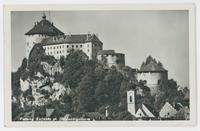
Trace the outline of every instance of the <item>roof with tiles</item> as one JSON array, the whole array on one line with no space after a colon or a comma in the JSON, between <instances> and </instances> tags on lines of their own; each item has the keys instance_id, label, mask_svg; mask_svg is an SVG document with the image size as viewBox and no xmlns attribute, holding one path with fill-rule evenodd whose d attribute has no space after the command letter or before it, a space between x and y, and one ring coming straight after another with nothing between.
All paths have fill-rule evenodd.
<instances>
[{"instance_id":1,"label":"roof with tiles","mask_svg":"<svg viewBox=\"0 0 200 131\"><path fill-rule=\"evenodd\" d=\"M55 27L51 22L47 20L45 14L44 14L41 21L40 22L36 22L33 28L31 29L26 33L24 34L26 35L30 35L39 34L43 35L52 36L64 35L64 33Z\"/></svg>"},{"instance_id":2,"label":"roof with tiles","mask_svg":"<svg viewBox=\"0 0 200 131\"><path fill-rule=\"evenodd\" d=\"M93 42L97 42L102 44L102 43L95 34L68 34L70 35L66 35L51 37L43 39L41 43L43 44L41 45L48 45L61 44L68 43L66 44L73 43L71 44L76 43L80 43Z\"/></svg>"},{"instance_id":3,"label":"roof with tiles","mask_svg":"<svg viewBox=\"0 0 200 131\"><path fill-rule=\"evenodd\" d=\"M155 59L150 56L146 59L146 62L143 62L139 71L140 72L167 72L166 68L165 70L161 62L157 62Z\"/></svg>"}]
</instances>

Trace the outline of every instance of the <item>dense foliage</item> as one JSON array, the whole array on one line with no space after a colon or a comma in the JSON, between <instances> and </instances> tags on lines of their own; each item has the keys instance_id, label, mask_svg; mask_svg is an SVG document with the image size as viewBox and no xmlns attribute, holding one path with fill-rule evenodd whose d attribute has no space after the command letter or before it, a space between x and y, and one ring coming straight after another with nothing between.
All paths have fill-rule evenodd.
<instances>
[{"instance_id":1,"label":"dense foliage","mask_svg":"<svg viewBox=\"0 0 200 131\"><path fill-rule=\"evenodd\" d=\"M43 67L41 66L41 62L44 61L52 65L59 63L63 70L63 73L57 73L53 76L54 78L54 82L58 82L64 85L66 89L70 88L70 93L66 93L61 99L60 101L54 101L47 105L40 107L33 107L40 112L42 112L47 108L52 108L57 110L56 115L60 117L66 114L70 114L74 117L78 117L82 113L93 112L97 112L86 116L95 117L95 114L99 117L97 118L105 119L101 115L105 116L105 109L107 108L109 113L107 119L124 120L130 120L135 119L131 114L127 112L126 91L132 88L132 89L141 88L143 91L144 95L136 95L136 104L138 105L144 103L149 105L156 110L159 111L160 109L166 101L173 102L179 102L186 101L190 98L184 98L189 91L186 87L184 91L178 91L178 85L174 80L170 80L166 83L162 84L160 91L155 97L151 97L149 88L144 85L142 81L138 82L135 77L135 70L127 66L122 68L118 70L114 67L108 69L101 63L95 60L89 60L86 54L81 51L71 51L69 55L61 58L58 62L54 57L45 55L44 50L41 45L37 44L33 49L28 60L25 58L17 72L12 73L12 93L13 97L17 98L21 95L28 92L21 92L20 88L19 79L21 78L25 79L34 77L35 72L39 72L43 74L43 75L49 77L48 73L45 73ZM13 104L13 118L23 112L19 106L19 102ZM31 94L30 89L28 93L29 96ZM47 83L50 85L53 83Z\"/></svg>"}]
</instances>

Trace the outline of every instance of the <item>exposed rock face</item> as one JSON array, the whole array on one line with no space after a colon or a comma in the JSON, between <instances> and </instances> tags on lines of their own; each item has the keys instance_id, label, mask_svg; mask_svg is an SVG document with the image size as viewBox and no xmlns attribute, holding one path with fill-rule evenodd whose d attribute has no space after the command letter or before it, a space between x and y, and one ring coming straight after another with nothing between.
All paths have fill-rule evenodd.
<instances>
[{"instance_id":1,"label":"exposed rock face","mask_svg":"<svg viewBox=\"0 0 200 131\"><path fill-rule=\"evenodd\" d=\"M21 91L23 92L29 89L30 85L29 80L28 79L24 81L21 79L20 78L20 83Z\"/></svg>"},{"instance_id":2,"label":"exposed rock face","mask_svg":"<svg viewBox=\"0 0 200 131\"><path fill-rule=\"evenodd\" d=\"M52 101L59 100L60 100L61 97L65 95L66 91L66 88L64 87L65 86L59 83L54 83L52 87L53 93L50 97Z\"/></svg>"},{"instance_id":3,"label":"exposed rock face","mask_svg":"<svg viewBox=\"0 0 200 131\"><path fill-rule=\"evenodd\" d=\"M41 62L42 66L43 64L43 69L46 70L44 71L50 75L55 75L55 73L59 72L60 73L64 72L63 71L60 65L57 63L55 65L51 65L46 62Z\"/></svg>"},{"instance_id":4,"label":"exposed rock face","mask_svg":"<svg viewBox=\"0 0 200 131\"><path fill-rule=\"evenodd\" d=\"M28 78L25 80L20 79L20 83L21 91L26 95L22 95L20 99L21 106L23 109L25 105L32 106L40 106L48 104L51 101L60 100L65 94L65 93L69 94L70 92L70 88L67 88L66 90L65 86L59 83L54 83L54 81L55 80L50 77L45 77L39 72L37 72L34 78ZM46 64L46 68L48 66L47 62ZM60 71L62 70L58 70L56 71ZM27 94L27 92L29 92L28 95ZM53 83L54 84L51 84L49 83ZM31 97L32 99L29 98Z\"/></svg>"}]
</instances>

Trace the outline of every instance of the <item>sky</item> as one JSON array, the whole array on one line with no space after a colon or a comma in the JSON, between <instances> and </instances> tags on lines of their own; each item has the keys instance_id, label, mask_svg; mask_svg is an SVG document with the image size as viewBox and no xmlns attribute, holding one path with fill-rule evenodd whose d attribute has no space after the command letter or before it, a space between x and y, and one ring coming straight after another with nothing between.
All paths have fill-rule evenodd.
<instances>
[{"instance_id":1,"label":"sky","mask_svg":"<svg viewBox=\"0 0 200 131\"><path fill-rule=\"evenodd\" d=\"M127 65L133 68L140 68L141 64L150 55L158 61L161 61L164 67L168 72L169 79L173 78L181 86L189 86L189 29L188 12L184 10L147 11L119 11L113 11L46 11L47 19L54 23L56 27L66 34L78 34L89 33L87 32L98 34L99 39L103 42L103 50L113 49L117 52L125 54L125 61ZM12 71L16 71L21 64L22 61L25 56L25 40L26 36L24 34L34 26L34 23L42 19L43 11L15 11L11 13L11 42L12 46L11 50L12 56Z\"/></svg>"}]
</instances>

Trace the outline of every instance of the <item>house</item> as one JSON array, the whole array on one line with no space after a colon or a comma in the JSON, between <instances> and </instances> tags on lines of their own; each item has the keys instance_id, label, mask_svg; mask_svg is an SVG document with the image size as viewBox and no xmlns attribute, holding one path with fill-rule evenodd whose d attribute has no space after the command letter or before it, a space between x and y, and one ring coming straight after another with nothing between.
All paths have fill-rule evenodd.
<instances>
[{"instance_id":1,"label":"house","mask_svg":"<svg viewBox=\"0 0 200 131\"><path fill-rule=\"evenodd\" d=\"M169 119L173 117L177 112L177 110L168 102L165 103L165 104L161 109L159 113L160 118L163 119Z\"/></svg>"},{"instance_id":2,"label":"house","mask_svg":"<svg viewBox=\"0 0 200 131\"><path fill-rule=\"evenodd\" d=\"M186 106L187 107L183 107L179 110L177 112L174 116L173 118L177 120L189 120L190 118L190 111L188 107Z\"/></svg>"},{"instance_id":3,"label":"house","mask_svg":"<svg viewBox=\"0 0 200 131\"><path fill-rule=\"evenodd\" d=\"M153 109L146 105L142 103L140 107L136 107L135 101L135 97L136 93L135 95L135 90L134 90L130 89L132 90L127 91L127 106L128 112L129 112L135 117L139 119L148 118L154 118L156 117L154 113Z\"/></svg>"},{"instance_id":4,"label":"house","mask_svg":"<svg viewBox=\"0 0 200 131\"><path fill-rule=\"evenodd\" d=\"M146 108L148 107L146 106L143 104L142 103L142 107L138 109L138 110L135 115L137 119L138 118L146 117L149 118L154 118L155 116L152 112L154 111L151 110L150 112L150 108Z\"/></svg>"}]
</instances>

